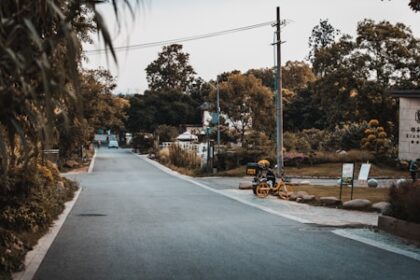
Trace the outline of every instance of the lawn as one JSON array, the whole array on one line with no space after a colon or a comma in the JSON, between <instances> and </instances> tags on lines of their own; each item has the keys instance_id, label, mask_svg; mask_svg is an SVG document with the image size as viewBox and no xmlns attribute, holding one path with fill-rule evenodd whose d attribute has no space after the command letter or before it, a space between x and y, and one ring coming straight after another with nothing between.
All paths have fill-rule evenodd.
<instances>
[{"instance_id":1,"label":"lawn","mask_svg":"<svg viewBox=\"0 0 420 280\"><path fill-rule=\"evenodd\" d=\"M353 199L368 199L373 203L385 201L388 201L389 197L389 188L378 188L358 187L354 187ZM339 198L340 187L334 186L323 186L301 185L291 185L289 191L295 191L293 192L301 191L305 191L310 194L316 196L318 200L320 197L333 196ZM342 202L350 200L351 188L343 185Z\"/></svg>"},{"instance_id":2,"label":"lawn","mask_svg":"<svg viewBox=\"0 0 420 280\"><path fill-rule=\"evenodd\" d=\"M310 166L294 167L289 166L285 167L285 172L286 176L291 177L297 176L330 177L339 178L341 173L342 163L326 163L324 164L319 164ZM408 177L408 171L405 171L394 168L386 167L379 166L372 164L370 172L369 177L390 177L395 178ZM245 176L245 165L237 168L225 171L218 172L218 176L239 176L237 177ZM355 177L357 178L360 168L360 164L356 162Z\"/></svg>"}]
</instances>

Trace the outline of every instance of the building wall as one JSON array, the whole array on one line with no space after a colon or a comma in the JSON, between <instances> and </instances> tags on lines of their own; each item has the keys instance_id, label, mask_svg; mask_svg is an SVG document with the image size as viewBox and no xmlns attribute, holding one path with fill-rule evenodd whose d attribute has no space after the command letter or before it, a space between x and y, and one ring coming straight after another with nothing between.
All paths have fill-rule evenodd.
<instances>
[{"instance_id":1,"label":"building wall","mask_svg":"<svg viewBox=\"0 0 420 280\"><path fill-rule=\"evenodd\" d=\"M399 126L399 159L404 160L410 160L420 158L420 98L406 98L400 97Z\"/></svg>"}]
</instances>

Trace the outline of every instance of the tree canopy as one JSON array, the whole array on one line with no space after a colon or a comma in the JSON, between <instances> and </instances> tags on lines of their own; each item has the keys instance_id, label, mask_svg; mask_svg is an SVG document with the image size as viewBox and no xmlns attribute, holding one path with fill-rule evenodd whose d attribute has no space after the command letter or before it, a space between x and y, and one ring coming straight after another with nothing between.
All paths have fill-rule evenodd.
<instances>
[{"instance_id":1,"label":"tree canopy","mask_svg":"<svg viewBox=\"0 0 420 280\"><path fill-rule=\"evenodd\" d=\"M193 68L189 63L189 54L182 51L182 45L174 44L163 47L163 50L158 54L158 58L149 64L146 68L147 79L150 91L159 91L167 89L172 89L183 92L187 91L194 81L195 74L196 74Z\"/></svg>"}]
</instances>

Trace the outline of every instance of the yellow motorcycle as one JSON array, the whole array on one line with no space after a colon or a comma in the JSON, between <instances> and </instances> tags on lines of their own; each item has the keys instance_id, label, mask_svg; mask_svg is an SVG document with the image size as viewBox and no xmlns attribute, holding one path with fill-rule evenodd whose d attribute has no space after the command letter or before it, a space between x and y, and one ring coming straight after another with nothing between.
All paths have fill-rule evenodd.
<instances>
[{"instance_id":1,"label":"yellow motorcycle","mask_svg":"<svg viewBox=\"0 0 420 280\"><path fill-rule=\"evenodd\" d=\"M272 169L271 170L269 161L265 160L261 160L257 163L248 163L246 171L247 175L254 176L252 184L253 193L260 198L266 198L269 194L278 195L282 199L288 199L290 193L283 179L277 180Z\"/></svg>"}]
</instances>

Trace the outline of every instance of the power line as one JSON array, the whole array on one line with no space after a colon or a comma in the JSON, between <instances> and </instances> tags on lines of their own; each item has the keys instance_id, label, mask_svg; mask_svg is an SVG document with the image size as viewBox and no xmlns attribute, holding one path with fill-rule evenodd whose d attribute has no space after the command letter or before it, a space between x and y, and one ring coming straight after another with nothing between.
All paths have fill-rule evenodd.
<instances>
[{"instance_id":1,"label":"power line","mask_svg":"<svg viewBox=\"0 0 420 280\"><path fill-rule=\"evenodd\" d=\"M123 51L147 48L172 44L197 40L219 36L239 32L245 31L262 27L275 24L275 21L271 21L269 22L265 22L248 26L241 27L227 30L198 35L168 40L139 44L130 45L115 47L114 49L116 52ZM97 49L95 50L86 50L84 54L93 55L100 54L106 52L108 49ZM291 21L286 21L282 23L285 25Z\"/></svg>"}]
</instances>

